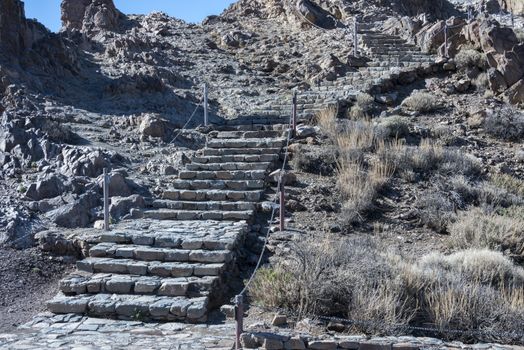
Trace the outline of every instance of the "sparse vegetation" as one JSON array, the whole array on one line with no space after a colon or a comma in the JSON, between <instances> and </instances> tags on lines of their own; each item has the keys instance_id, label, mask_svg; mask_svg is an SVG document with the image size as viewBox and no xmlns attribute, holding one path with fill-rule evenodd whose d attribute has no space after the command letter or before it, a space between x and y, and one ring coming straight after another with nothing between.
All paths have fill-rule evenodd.
<instances>
[{"instance_id":1,"label":"sparse vegetation","mask_svg":"<svg viewBox=\"0 0 524 350\"><path fill-rule=\"evenodd\" d=\"M408 97L402 102L402 106L407 109L413 111L424 113L428 113L436 111L442 107L436 96L430 93L426 92L415 92Z\"/></svg>"},{"instance_id":2,"label":"sparse vegetation","mask_svg":"<svg viewBox=\"0 0 524 350\"><path fill-rule=\"evenodd\" d=\"M295 310L302 316L310 314L333 315L366 321L353 326L354 330L372 333L392 334L405 332L402 326L426 324L442 329L458 329L475 332L463 339L475 339L484 341L501 340L500 335L494 336L489 332L506 333L505 341L522 341L518 334L524 318L524 270L516 266L500 253L487 250L465 250L449 255L434 253L423 257L416 262L409 261L368 238L342 240L316 237L307 239L294 245L291 250L289 259L271 269L260 270L250 290L252 298L258 303L268 307L283 307Z\"/></svg>"},{"instance_id":3,"label":"sparse vegetation","mask_svg":"<svg viewBox=\"0 0 524 350\"><path fill-rule=\"evenodd\" d=\"M476 50L469 48L465 48L458 52L454 59L458 69L464 70L468 68L476 67L482 69L487 66L487 60L486 55Z\"/></svg>"},{"instance_id":4,"label":"sparse vegetation","mask_svg":"<svg viewBox=\"0 0 524 350\"><path fill-rule=\"evenodd\" d=\"M492 111L487 117L484 124L485 131L492 136L501 139L511 141L516 141L522 139L524 136L524 114L513 107L506 107L508 108L499 109L496 113Z\"/></svg>"},{"instance_id":5,"label":"sparse vegetation","mask_svg":"<svg viewBox=\"0 0 524 350\"><path fill-rule=\"evenodd\" d=\"M489 87L489 83L487 74L483 72L484 73L480 73L477 77L472 80L472 83L477 89L482 90L486 89Z\"/></svg>"},{"instance_id":6,"label":"sparse vegetation","mask_svg":"<svg viewBox=\"0 0 524 350\"><path fill-rule=\"evenodd\" d=\"M445 233L449 224L453 222L456 218L456 204L442 192L437 190L430 190L423 193L415 203L415 207L418 208L420 221L423 225L440 233Z\"/></svg>"},{"instance_id":7,"label":"sparse vegetation","mask_svg":"<svg viewBox=\"0 0 524 350\"><path fill-rule=\"evenodd\" d=\"M327 136L332 138L336 136L337 128L336 118L337 116L337 109L334 107L330 107L317 113L315 120L316 124L325 132Z\"/></svg>"},{"instance_id":8,"label":"sparse vegetation","mask_svg":"<svg viewBox=\"0 0 524 350\"><path fill-rule=\"evenodd\" d=\"M395 138L403 138L409 135L410 129L409 130L410 124L409 119L405 117L401 116L390 116L392 117L382 118L378 121L378 126L387 130L387 136Z\"/></svg>"},{"instance_id":9,"label":"sparse vegetation","mask_svg":"<svg viewBox=\"0 0 524 350\"><path fill-rule=\"evenodd\" d=\"M312 173L324 176L328 175L332 175L336 168L337 156L337 150L333 147L326 147L321 149L305 145L301 145L293 154L291 161L292 168L305 172Z\"/></svg>"},{"instance_id":10,"label":"sparse vegetation","mask_svg":"<svg viewBox=\"0 0 524 350\"><path fill-rule=\"evenodd\" d=\"M518 40L520 43L524 43L524 29L518 28L520 29L514 29L514 31Z\"/></svg>"},{"instance_id":11,"label":"sparse vegetation","mask_svg":"<svg viewBox=\"0 0 524 350\"><path fill-rule=\"evenodd\" d=\"M356 120L364 119L369 117L369 115L373 108L374 104L374 97L366 93L359 93L356 98L356 102L349 111L349 119Z\"/></svg>"}]
</instances>

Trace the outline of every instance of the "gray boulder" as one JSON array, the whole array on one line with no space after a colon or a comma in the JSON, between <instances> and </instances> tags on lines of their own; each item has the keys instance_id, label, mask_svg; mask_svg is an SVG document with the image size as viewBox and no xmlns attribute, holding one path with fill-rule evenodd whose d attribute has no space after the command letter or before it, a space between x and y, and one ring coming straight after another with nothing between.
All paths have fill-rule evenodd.
<instances>
[{"instance_id":1,"label":"gray boulder","mask_svg":"<svg viewBox=\"0 0 524 350\"><path fill-rule=\"evenodd\" d=\"M132 208L145 208L145 202L143 197L139 195L132 195L128 197L112 197L110 207L109 209L111 217L117 219L122 217L128 214Z\"/></svg>"},{"instance_id":2,"label":"gray boulder","mask_svg":"<svg viewBox=\"0 0 524 350\"><path fill-rule=\"evenodd\" d=\"M80 197L72 203L63 206L47 213L47 217L56 225L68 228L85 227L89 225L93 220L92 209L98 205L100 196L92 192L88 192Z\"/></svg>"},{"instance_id":3,"label":"gray boulder","mask_svg":"<svg viewBox=\"0 0 524 350\"><path fill-rule=\"evenodd\" d=\"M65 189L63 181L55 174L51 174L44 177L44 178L30 185L25 194L26 197L36 201L48 198L53 198L62 194Z\"/></svg>"}]
</instances>

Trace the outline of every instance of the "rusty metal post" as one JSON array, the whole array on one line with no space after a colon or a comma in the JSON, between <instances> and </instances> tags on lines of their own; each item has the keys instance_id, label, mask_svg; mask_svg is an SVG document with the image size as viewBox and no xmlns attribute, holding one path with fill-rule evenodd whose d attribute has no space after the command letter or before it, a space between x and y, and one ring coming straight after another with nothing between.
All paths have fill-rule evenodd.
<instances>
[{"instance_id":1,"label":"rusty metal post","mask_svg":"<svg viewBox=\"0 0 524 350\"><path fill-rule=\"evenodd\" d=\"M280 198L280 215L279 230L284 232L285 228L285 191L284 178L283 176L280 182L279 192Z\"/></svg>"},{"instance_id":2,"label":"rusty metal post","mask_svg":"<svg viewBox=\"0 0 524 350\"><path fill-rule=\"evenodd\" d=\"M104 230L108 231L110 230L109 223L109 178L107 170L107 168L103 168L103 191L104 213Z\"/></svg>"},{"instance_id":3,"label":"rusty metal post","mask_svg":"<svg viewBox=\"0 0 524 350\"><path fill-rule=\"evenodd\" d=\"M358 17L355 16L354 23L354 55L355 57L359 57L358 48Z\"/></svg>"},{"instance_id":4,"label":"rusty metal post","mask_svg":"<svg viewBox=\"0 0 524 350\"><path fill-rule=\"evenodd\" d=\"M243 332L243 316L244 312L243 307L243 296L238 294L235 298L235 308L236 330L236 337L235 346L236 350L242 349L241 348L240 337Z\"/></svg>"},{"instance_id":5,"label":"rusty metal post","mask_svg":"<svg viewBox=\"0 0 524 350\"><path fill-rule=\"evenodd\" d=\"M292 116L291 123L292 121L291 129L292 135L290 136L294 137L296 136L297 122L297 92L295 91L293 95L292 104Z\"/></svg>"},{"instance_id":6,"label":"rusty metal post","mask_svg":"<svg viewBox=\"0 0 524 350\"><path fill-rule=\"evenodd\" d=\"M208 126L209 121L208 120L208 88L206 83L205 82L203 88L204 102L203 100L204 108L204 125L207 126Z\"/></svg>"},{"instance_id":7,"label":"rusty metal post","mask_svg":"<svg viewBox=\"0 0 524 350\"><path fill-rule=\"evenodd\" d=\"M444 33L445 38L444 42L445 40L444 46L445 44L444 52L445 58L449 58L448 45L448 26L447 22L445 22Z\"/></svg>"}]
</instances>

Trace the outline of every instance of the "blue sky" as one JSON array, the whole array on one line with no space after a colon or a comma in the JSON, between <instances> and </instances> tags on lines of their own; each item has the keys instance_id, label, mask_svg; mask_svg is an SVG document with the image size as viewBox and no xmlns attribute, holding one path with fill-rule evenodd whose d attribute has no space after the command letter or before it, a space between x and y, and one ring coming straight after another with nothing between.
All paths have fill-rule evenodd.
<instances>
[{"instance_id":1,"label":"blue sky","mask_svg":"<svg viewBox=\"0 0 524 350\"><path fill-rule=\"evenodd\" d=\"M121 11L127 14L147 14L154 11L163 11L171 16L185 20L185 21L197 23L203 20L206 16L214 14L219 14L232 3L236 0L114 0L116 7ZM61 0L23 0L27 18L35 18L51 30L56 32L61 28L60 18L60 4Z\"/></svg>"}]
</instances>

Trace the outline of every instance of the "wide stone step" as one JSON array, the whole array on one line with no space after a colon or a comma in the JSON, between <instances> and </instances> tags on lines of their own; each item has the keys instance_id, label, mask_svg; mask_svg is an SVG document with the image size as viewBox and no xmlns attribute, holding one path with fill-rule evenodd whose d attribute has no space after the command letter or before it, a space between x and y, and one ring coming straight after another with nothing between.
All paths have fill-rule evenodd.
<instances>
[{"instance_id":1,"label":"wide stone step","mask_svg":"<svg viewBox=\"0 0 524 350\"><path fill-rule=\"evenodd\" d=\"M263 195L264 191L239 191L217 190L165 190L162 195L162 199L172 200L195 201L240 201L255 202L260 201Z\"/></svg>"},{"instance_id":2,"label":"wide stone step","mask_svg":"<svg viewBox=\"0 0 524 350\"><path fill-rule=\"evenodd\" d=\"M207 148L203 149L203 156L211 156L234 155L259 155L268 154L270 155L279 154L281 150L281 147L277 148L269 148L262 147L258 148Z\"/></svg>"},{"instance_id":3,"label":"wide stone step","mask_svg":"<svg viewBox=\"0 0 524 350\"><path fill-rule=\"evenodd\" d=\"M92 274L79 272L70 275L60 281L60 291L66 295L74 295L104 293L125 294L157 295L162 296L175 296L198 297L208 295L211 290L218 285L220 278L215 276L209 277L190 277L166 278L155 276L140 276L113 274Z\"/></svg>"},{"instance_id":4,"label":"wide stone step","mask_svg":"<svg viewBox=\"0 0 524 350\"><path fill-rule=\"evenodd\" d=\"M263 189L265 186L265 182L262 180L246 180L248 181L240 180L175 180L172 185L176 189L180 189L201 190L206 189L229 190L250 190Z\"/></svg>"},{"instance_id":5,"label":"wide stone step","mask_svg":"<svg viewBox=\"0 0 524 350\"><path fill-rule=\"evenodd\" d=\"M221 148L256 148L260 147L265 148L278 148L283 146L285 139L212 139L207 142L207 147L210 148L220 149Z\"/></svg>"},{"instance_id":6,"label":"wide stone step","mask_svg":"<svg viewBox=\"0 0 524 350\"><path fill-rule=\"evenodd\" d=\"M183 180L263 180L266 175L266 170L239 171L231 171L227 170L217 171L196 171L184 170L179 172L179 178Z\"/></svg>"},{"instance_id":7,"label":"wide stone step","mask_svg":"<svg viewBox=\"0 0 524 350\"><path fill-rule=\"evenodd\" d=\"M257 163L253 162L227 162L225 163L212 163L208 164L196 163L187 164L186 169L190 171L204 171L239 170L267 170L271 166L271 162L261 162Z\"/></svg>"},{"instance_id":8,"label":"wide stone step","mask_svg":"<svg viewBox=\"0 0 524 350\"><path fill-rule=\"evenodd\" d=\"M206 225L201 225L193 230L189 227L183 225L183 222L173 221L168 224L173 225L172 232L164 232L159 229L154 228L154 230L148 232L140 231L133 232L125 231L112 231L102 233L97 241L99 243L108 243L129 244L154 247L190 250L231 250L235 248L238 242L247 230L247 224L240 222L215 222L214 224L224 223L228 227L224 229L219 227L214 229L210 222L206 222ZM200 222L191 222L197 224Z\"/></svg>"},{"instance_id":9,"label":"wide stone step","mask_svg":"<svg viewBox=\"0 0 524 350\"><path fill-rule=\"evenodd\" d=\"M143 261L178 262L213 263L227 263L231 261L233 257L232 251L228 250L181 249L176 249L125 244L107 243L98 243L89 250L89 256L93 257L123 259L131 259Z\"/></svg>"},{"instance_id":10,"label":"wide stone step","mask_svg":"<svg viewBox=\"0 0 524 350\"><path fill-rule=\"evenodd\" d=\"M240 202L226 201L199 201L159 200L155 200L150 204L154 208L159 209L163 208L177 210L209 211L239 211L256 210L256 202L246 202L238 201Z\"/></svg>"},{"instance_id":11,"label":"wide stone step","mask_svg":"<svg viewBox=\"0 0 524 350\"><path fill-rule=\"evenodd\" d=\"M66 314L70 313L81 314L98 317L106 317L133 320L184 321L192 323L206 322L207 318L208 307L209 301L208 297L189 298L185 297L169 297L149 295L129 295L107 294L67 296L60 293L47 303L48 309L52 312L58 314Z\"/></svg>"},{"instance_id":12,"label":"wide stone step","mask_svg":"<svg viewBox=\"0 0 524 350\"><path fill-rule=\"evenodd\" d=\"M220 276L226 265L225 263L215 263L211 264L174 262L146 261L140 261L129 259L95 258L90 257L77 262L77 268L81 271L92 273L101 273L124 274L146 276L173 277L189 277Z\"/></svg>"},{"instance_id":13,"label":"wide stone step","mask_svg":"<svg viewBox=\"0 0 524 350\"><path fill-rule=\"evenodd\" d=\"M155 209L157 210L146 210L142 211L142 217L147 219L164 220L242 220L240 221L251 220L254 214L254 210L240 211L229 211L211 210L207 211L187 210Z\"/></svg>"},{"instance_id":14,"label":"wide stone step","mask_svg":"<svg viewBox=\"0 0 524 350\"><path fill-rule=\"evenodd\" d=\"M229 163L233 162L238 163L271 163L276 161L280 158L278 154L243 155L241 154L239 155L234 155L212 156L197 156L192 159L193 164Z\"/></svg>"},{"instance_id":15,"label":"wide stone step","mask_svg":"<svg viewBox=\"0 0 524 350\"><path fill-rule=\"evenodd\" d=\"M283 131L281 130L268 130L250 131L246 131L236 130L234 131L223 131L212 133L210 133L210 136L220 139L239 139L260 138L278 138L282 137Z\"/></svg>"}]
</instances>

